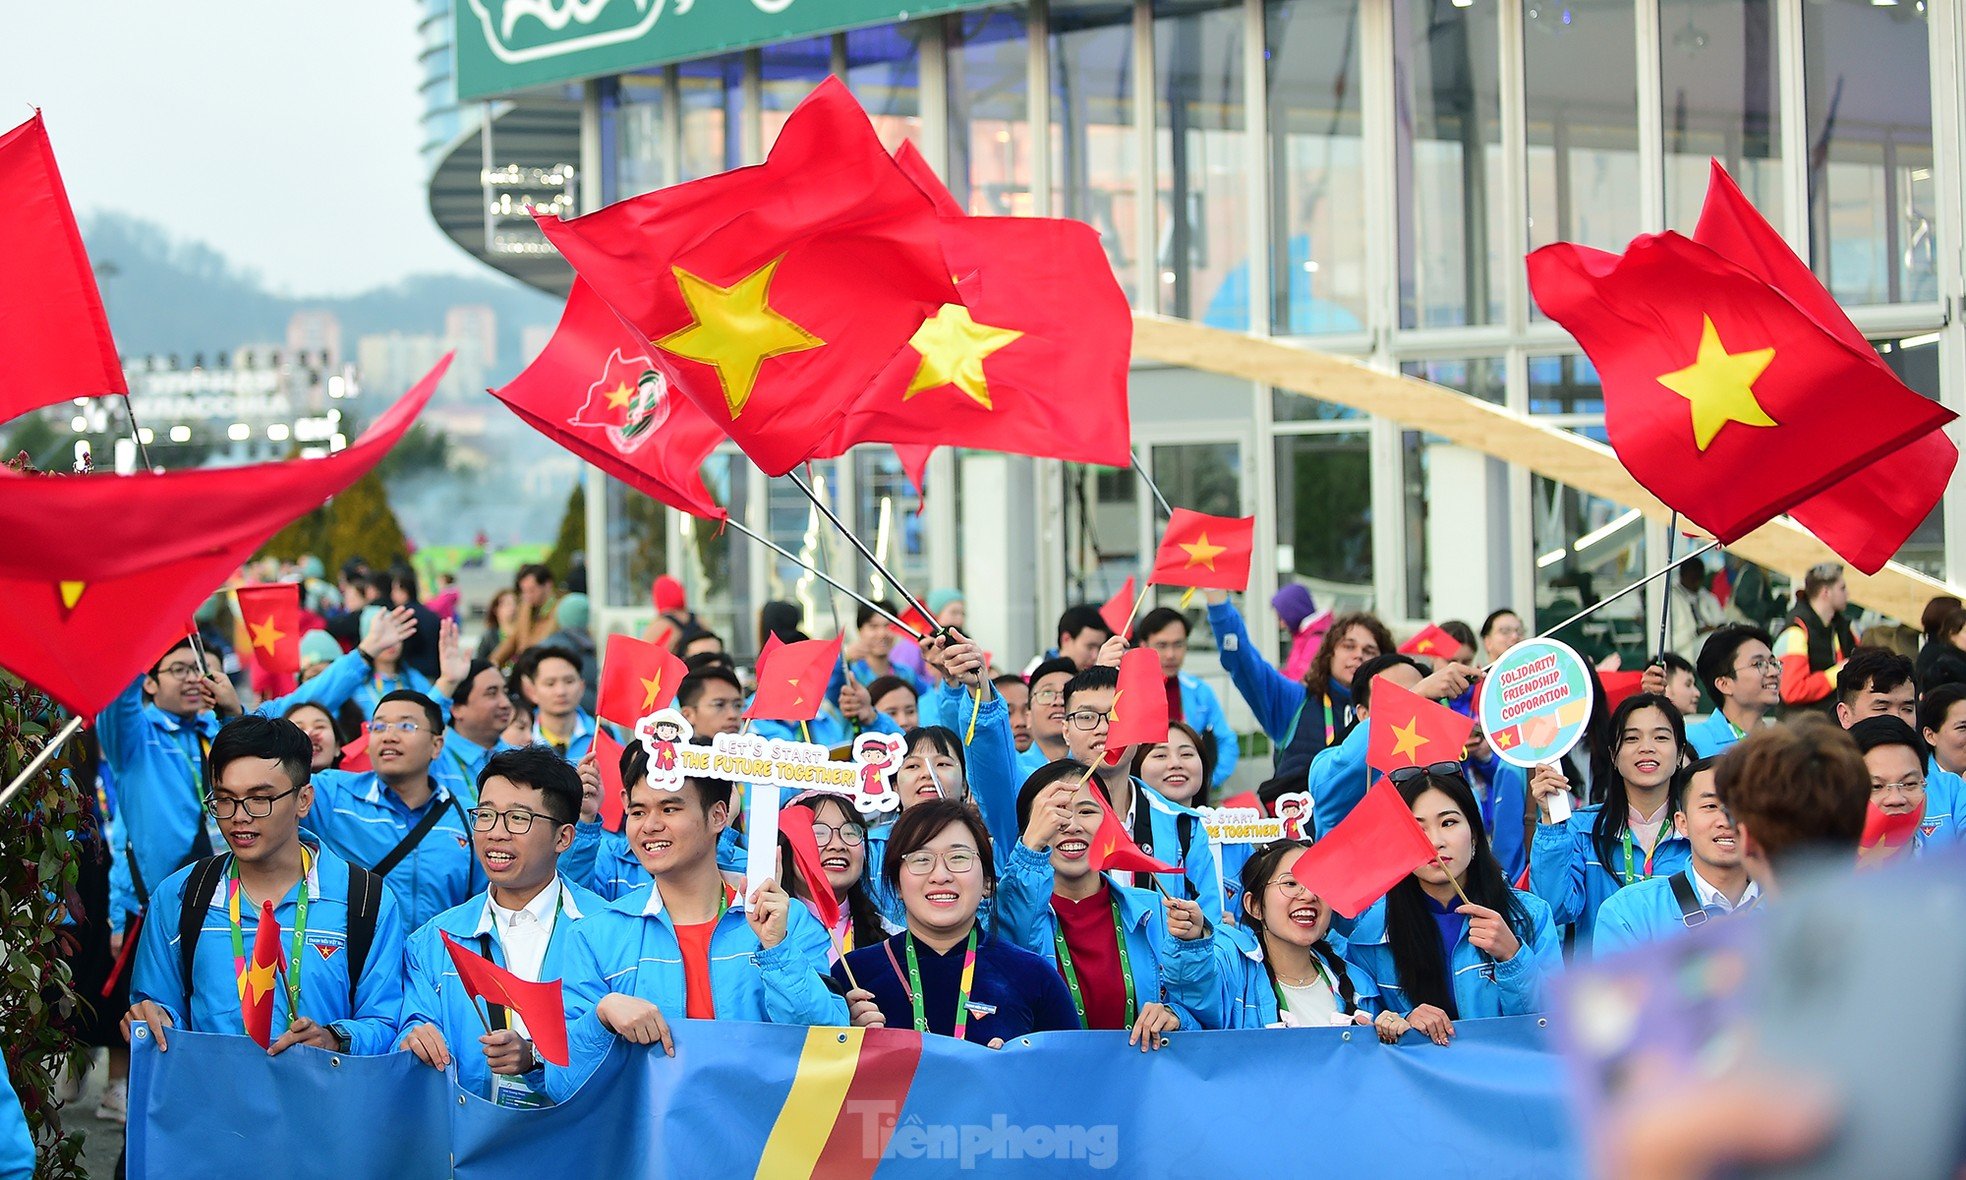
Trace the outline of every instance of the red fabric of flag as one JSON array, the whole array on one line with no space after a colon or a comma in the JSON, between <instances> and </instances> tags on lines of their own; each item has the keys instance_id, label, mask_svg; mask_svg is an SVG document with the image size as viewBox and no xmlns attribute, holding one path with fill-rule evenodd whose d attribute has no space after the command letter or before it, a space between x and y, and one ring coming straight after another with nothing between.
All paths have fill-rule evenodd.
<instances>
[{"instance_id":1,"label":"red fabric of flag","mask_svg":"<svg viewBox=\"0 0 1966 1180\"><path fill-rule=\"evenodd\" d=\"M355 773L367 772L374 768L368 751L370 736L365 729L353 739L341 747L339 759L334 769Z\"/></svg>"},{"instance_id":2,"label":"red fabric of flag","mask_svg":"<svg viewBox=\"0 0 1966 1180\"><path fill-rule=\"evenodd\" d=\"M272 1036L271 1026L278 974L288 969L280 942L281 930L271 901L263 902L253 943L250 960L240 981L243 1022L247 1035L263 1048L270 1047ZM238 888L236 880L231 887Z\"/></svg>"},{"instance_id":3,"label":"red fabric of flag","mask_svg":"<svg viewBox=\"0 0 1966 1180\"><path fill-rule=\"evenodd\" d=\"M296 676L300 669L301 606L299 585L294 582L239 587L235 590L241 621L246 628L252 657L261 670L271 675Z\"/></svg>"},{"instance_id":4,"label":"red fabric of flag","mask_svg":"<svg viewBox=\"0 0 1966 1180\"><path fill-rule=\"evenodd\" d=\"M790 722L810 722L823 706L833 666L840 658L842 636L827 640L807 640L783 645L771 653L769 662L761 658L757 673L757 691L744 716L754 720L776 720Z\"/></svg>"},{"instance_id":5,"label":"red fabric of flag","mask_svg":"<svg viewBox=\"0 0 1966 1180\"><path fill-rule=\"evenodd\" d=\"M7 217L0 219L0 272L8 276L0 291L0 423L25 412L83 396L128 393L98 288L39 111L30 120L0 135L0 190L8 195Z\"/></svg>"},{"instance_id":6,"label":"red fabric of flag","mask_svg":"<svg viewBox=\"0 0 1966 1180\"><path fill-rule=\"evenodd\" d=\"M565 449L667 506L707 519L722 520L726 514L702 481L701 466L724 437L722 429L686 398L678 396L651 359L646 344L577 276L554 334L544 350L518 377L492 393L529 425Z\"/></svg>"},{"instance_id":7,"label":"red fabric of flag","mask_svg":"<svg viewBox=\"0 0 1966 1180\"><path fill-rule=\"evenodd\" d=\"M625 815L625 796L621 765L624 748L605 728L596 730L593 746L601 784L601 794L598 818L605 830L618 833L623 830Z\"/></svg>"},{"instance_id":8,"label":"red fabric of flag","mask_svg":"<svg viewBox=\"0 0 1966 1180\"><path fill-rule=\"evenodd\" d=\"M0 575L0 664L35 684L73 712L89 715L99 712L184 633L184 620L278 530L345 488L375 466L414 421L450 362L448 355L349 447L326 458L121 476L26 475L0 467Z\"/></svg>"},{"instance_id":9,"label":"red fabric of flag","mask_svg":"<svg viewBox=\"0 0 1966 1180\"><path fill-rule=\"evenodd\" d=\"M562 982L558 980L539 982L525 980L456 942L448 932L440 932L467 996L478 997L506 1008L524 1022L536 1054L542 1060L563 1067L570 1065Z\"/></svg>"},{"instance_id":10,"label":"red fabric of flag","mask_svg":"<svg viewBox=\"0 0 1966 1180\"><path fill-rule=\"evenodd\" d=\"M1254 537L1254 517L1233 518L1213 516L1176 507L1166 525L1149 580L1150 584L1244 591L1249 581Z\"/></svg>"},{"instance_id":11,"label":"red fabric of flag","mask_svg":"<svg viewBox=\"0 0 1966 1180\"><path fill-rule=\"evenodd\" d=\"M785 836L793 851L794 869L805 883L817 916L830 933L838 921L841 909L824 869L814 827L817 815L806 805L791 805L780 811L779 829Z\"/></svg>"},{"instance_id":12,"label":"red fabric of flag","mask_svg":"<svg viewBox=\"0 0 1966 1180\"><path fill-rule=\"evenodd\" d=\"M1859 842L1860 851L1878 848L1893 850L1911 843L1918 831L1924 815L1923 805L1909 812L1894 814L1886 813L1873 801L1867 804L1866 820Z\"/></svg>"},{"instance_id":13,"label":"red fabric of flag","mask_svg":"<svg viewBox=\"0 0 1966 1180\"><path fill-rule=\"evenodd\" d=\"M1381 677L1371 685L1367 759L1368 767L1385 772L1407 766L1423 766L1439 762L1459 762L1474 722L1470 718Z\"/></svg>"},{"instance_id":14,"label":"red fabric of flag","mask_svg":"<svg viewBox=\"0 0 1966 1180\"><path fill-rule=\"evenodd\" d=\"M1118 592L1100 607L1099 612L1109 631L1116 635L1129 635L1136 593L1136 580L1130 574Z\"/></svg>"},{"instance_id":15,"label":"red fabric of flag","mask_svg":"<svg viewBox=\"0 0 1966 1180\"><path fill-rule=\"evenodd\" d=\"M597 698L597 715L604 720L631 730L642 718L670 705L688 669L683 660L668 649L627 635L617 634L608 638Z\"/></svg>"},{"instance_id":16,"label":"red fabric of flag","mask_svg":"<svg viewBox=\"0 0 1966 1180\"><path fill-rule=\"evenodd\" d=\"M842 414L905 347L927 315L960 300L941 245L934 206L886 153L865 114L838 79L828 78L788 117L765 163L650 192L572 220L539 217L541 228L576 270L647 342L656 367L771 476L791 471L838 431Z\"/></svg>"},{"instance_id":17,"label":"red fabric of flag","mask_svg":"<svg viewBox=\"0 0 1966 1180\"><path fill-rule=\"evenodd\" d=\"M1088 850L1088 865L1095 873L1111 870L1152 873L1177 873L1180 867L1156 859L1140 849L1102 791L1095 785L1090 787L1090 793L1101 809L1101 820L1091 839Z\"/></svg>"},{"instance_id":18,"label":"red fabric of flag","mask_svg":"<svg viewBox=\"0 0 1966 1180\"><path fill-rule=\"evenodd\" d=\"M938 628L938 624L923 614L920 609L911 604L901 612L900 619L905 626L889 623L889 630L898 636L910 639L932 635ZM908 630L909 626L914 629L913 634Z\"/></svg>"},{"instance_id":19,"label":"red fabric of flag","mask_svg":"<svg viewBox=\"0 0 1966 1180\"><path fill-rule=\"evenodd\" d=\"M1147 646L1128 649L1122 656L1106 740L1106 757L1109 765L1116 765L1115 756L1125 753L1127 747L1138 744L1163 744L1169 739L1169 705L1165 681L1160 670L1158 653Z\"/></svg>"},{"instance_id":20,"label":"red fabric of flag","mask_svg":"<svg viewBox=\"0 0 1966 1180\"><path fill-rule=\"evenodd\" d=\"M1460 652L1462 644L1437 624L1430 624L1397 649L1401 654L1436 657L1450 660Z\"/></svg>"},{"instance_id":21,"label":"red fabric of flag","mask_svg":"<svg viewBox=\"0 0 1966 1180\"><path fill-rule=\"evenodd\" d=\"M1614 711L1624 700L1637 693L1642 686L1643 672L1598 672L1599 680L1605 695L1606 708Z\"/></svg>"},{"instance_id":22,"label":"red fabric of flag","mask_svg":"<svg viewBox=\"0 0 1966 1180\"><path fill-rule=\"evenodd\" d=\"M1353 919L1384 895L1404 877L1435 858L1435 849L1395 787L1384 779L1370 789L1350 814L1297 858L1292 875L1340 915ZM1374 685L1374 701L1384 685Z\"/></svg>"}]
</instances>

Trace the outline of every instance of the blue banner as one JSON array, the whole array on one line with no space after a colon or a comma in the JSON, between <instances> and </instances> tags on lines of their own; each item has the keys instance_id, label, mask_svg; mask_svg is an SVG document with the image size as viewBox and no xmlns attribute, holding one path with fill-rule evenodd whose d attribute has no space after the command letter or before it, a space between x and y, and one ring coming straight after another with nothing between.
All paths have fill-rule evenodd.
<instances>
[{"instance_id":1,"label":"blue banner","mask_svg":"<svg viewBox=\"0 0 1966 1180\"><path fill-rule=\"evenodd\" d=\"M1547 1029L1534 1017L1460 1022L1447 1049L1414 1037L1389 1048L1364 1029L1176 1033L1165 1050L1143 1055L1118 1032L1037 1034L997 1051L916 1033L684 1021L676 1025L677 1056L619 1045L575 1096L557 1108L506 1110L465 1092L407 1054L354 1058L301 1047L272 1059L246 1039L175 1031L161 1054L148 1036L136 1039L130 1090L129 1176L263 1179L270 1172L350 1176L606 1175L612 1177L940 1176L975 1169L1023 1174L1212 1175L1271 1172L1282 1155L1324 1176L1569 1177L1582 1172Z\"/></svg>"}]
</instances>

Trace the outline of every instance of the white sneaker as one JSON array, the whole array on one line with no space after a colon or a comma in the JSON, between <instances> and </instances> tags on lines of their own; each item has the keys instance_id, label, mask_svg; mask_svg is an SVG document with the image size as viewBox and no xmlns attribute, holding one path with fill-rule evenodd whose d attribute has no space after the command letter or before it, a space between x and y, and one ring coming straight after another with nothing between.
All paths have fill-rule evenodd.
<instances>
[{"instance_id":1,"label":"white sneaker","mask_svg":"<svg viewBox=\"0 0 1966 1180\"><path fill-rule=\"evenodd\" d=\"M100 1102L95 1111L95 1115L98 1119L119 1124L127 1124L127 1080L118 1080L106 1085Z\"/></svg>"}]
</instances>

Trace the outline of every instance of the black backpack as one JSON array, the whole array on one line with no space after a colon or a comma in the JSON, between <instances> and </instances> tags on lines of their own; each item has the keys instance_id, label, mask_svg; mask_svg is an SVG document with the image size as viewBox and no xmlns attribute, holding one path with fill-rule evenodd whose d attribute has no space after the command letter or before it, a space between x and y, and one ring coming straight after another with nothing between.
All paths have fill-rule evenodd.
<instances>
[{"instance_id":1,"label":"black backpack","mask_svg":"<svg viewBox=\"0 0 1966 1180\"><path fill-rule=\"evenodd\" d=\"M181 899L179 930L179 955L184 994L184 1011L188 1020L193 986L193 968L196 949L203 927L204 915L223 879L230 854L219 854L200 860L192 868ZM350 1009L354 1009L356 993L374 937L382 898L382 878L351 863L348 865L346 946Z\"/></svg>"}]
</instances>

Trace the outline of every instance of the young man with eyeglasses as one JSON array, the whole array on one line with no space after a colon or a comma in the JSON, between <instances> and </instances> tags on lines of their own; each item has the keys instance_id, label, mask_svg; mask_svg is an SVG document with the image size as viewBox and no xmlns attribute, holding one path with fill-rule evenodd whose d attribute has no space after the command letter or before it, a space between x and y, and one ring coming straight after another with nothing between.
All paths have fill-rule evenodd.
<instances>
[{"instance_id":1,"label":"young man with eyeglasses","mask_svg":"<svg viewBox=\"0 0 1966 1180\"><path fill-rule=\"evenodd\" d=\"M1685 870L1640 880L1613 893L1599 909L1592 935L1592 954L1599 957L1670 937L1720 917L1751 911L1760 899L1759 887L1751 880L1736 828L1720 801L1715 782L1714 759L1700 759L1681 770L1675 780L1673 821L1676 832L1690 843L1690 859Z\"/></svg>"},{"instance_id":2,"label":"young man with eyeglasses","mask_svg":"<svg viewBox=\"0 0 1966 1180\"><path fill-rule=\"evenodd\" d=\"M575 926L607 903L558 872L558 857L572 844L584 790L577 771L545 746L532 746L492 754L476 781L478 804L470 811L479 864L489 884L485 892L437 916L409 939L405 962L406 987L400 1046L441 1072L455 1060L459 1084L501 1105L524 1107L544 1105L544 1071L522 1018L502 1007L474 1000L464 992L443 935L529 981L566 979L574 967L571 949Z\"/></svg>"},{"instance_id":3,"label":"young man with eyeglasses","mask_svg":"<svg viewBox=\"0 0 1966 1180\"><path fill-rule=\"evenodd\" d=\"M1856 721L1846 728L1862 755L1870 780L1870 803L1887 816L1921 816L1910 847L1921 850L1942 826L1951 827L1950 797L1940 802L1941 815L1934 815L1925 777L1929 751L1917 733L1896 715L1876 714Z\"/></svg>"},{"instance_id":4,"label":"young man with eyeglasses","mask_svg":"<svg viewBox=\"0 0 1966 1180\"><path fill-rule=\"evenodd\" d=\"M314 777L319 803L305 826L346 858L375 872L401 904L411 931L478 892L485 884L472 852L472 829L462 800L431 768L445 745L441 711L432 699L411 690L397 690L382 697L368 726L371 772L324 771Z\"/></svg>"},{"instance_id":5,"label":"young man with eyeglasses","mask_svg":"<svg viewBox=\"0 0 1966 1180\"><path fill-rule=\"evenodd\" d=\"M546 1067L546 1087L554 1101L561 1101L587 1078L617 1038L674 1052L675 1038L670 1021L684 1017L827 1025L848 1024L847 1002L826 985L831 945L826 930L803 904L795 904L774 880L749 897L725 879L717 864L718 839L729 823L729 782L687 777L676 791L649 787L647 751L631 746L624 768L625 835L653 882L606 904L576 925L565 994L571 1068Z\"/></svg>"},{"instance_id":6,"label":"young man with eyeglasses","mask_svg":"<svg viewBox=\"0 0 1966 1180\"><path fill-rule=\"evenodd\" d=\"M1703 645L1696 666L1697 676L1717 708L1707 719L1686 726L1687 741L1697 758L1714 758L1760 728L1781 700L1782 665L1772 652L1773 640L1761 627L1730 623L1713 632Z\"/></svg>"},{"instance_id":7,"label":"young man with eyeglasses","mask_svg":"<svg viewBox=\"0 0 1966 1180\"><path fill-rule=\"evenodd\" d=\"M1034 668L1029 679L1029 703L1028 726L1031 743L1017 755L1017 772L1021 781L1048 763L1073 756L1066 735L1065 688L1078 673L1078 667L1070 658L1056 657L1042 662Z\"/></svg>"},{"instance_id":8,"label":"young man with eyeglasses","mask_svg":"<svg viewBox=\"0 0 1966 1180\"><path fill-rule=\"evenodd\" d=\"M190 864L162 881L154 894L150 920L156 928L138 946L131 1006L123 1026L142 1020L165 1052L172 1028L245 1036L244 1005L271 989L275 1056L297 1044L367 1055L390 1052L400 1012L404 926L399 905L370 874L352 868L332 850L303 839L299 827L316 801L309 783L310 741L295 725L282 719L246 716L226 724L213 739L210 755L214 786L205 804L218 821L228 852ZM247 967L264 903L271 901L280 927L284 970L258 975Z\"/></svg>"}]
</instances>

